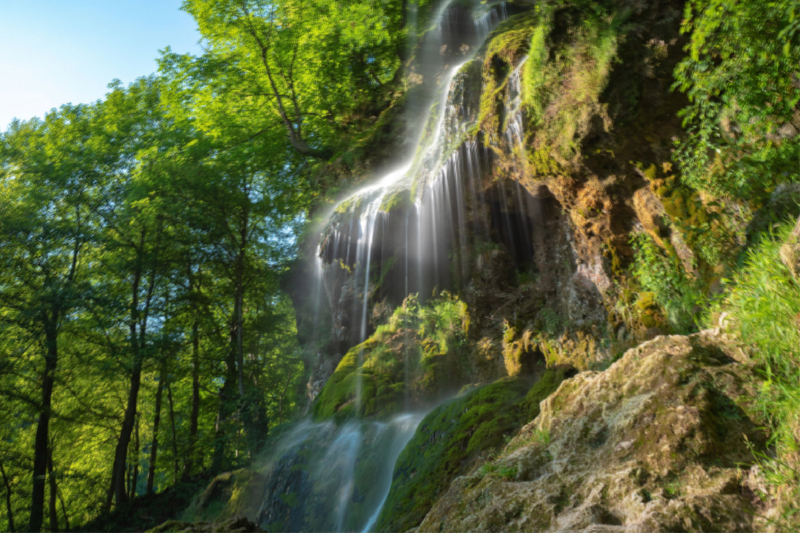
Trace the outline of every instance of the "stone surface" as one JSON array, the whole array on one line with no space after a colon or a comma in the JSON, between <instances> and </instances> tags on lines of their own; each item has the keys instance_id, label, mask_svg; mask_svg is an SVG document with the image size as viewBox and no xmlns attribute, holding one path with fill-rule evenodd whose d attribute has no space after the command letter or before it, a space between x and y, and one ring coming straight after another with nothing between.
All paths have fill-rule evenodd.
<instances>
[{"instance_id":1,"label":"stone surface","mask_svg":"<svg viewBox=\"0 0 800 533\"><path fill-rule=\"evenodd\" d=\"M715 330L694 335L659 337L629 351L605 372L585 372L563 382L557 391L541 403L541 413L508 444L500 457L469 475L457 478L424 519L418 531L591 531L595 532L756 531L766 528L758 515L763 514L762 502L754 495L758 477L748 445L762 451L767 439L750 409L757 380L753 366L737 361L742 352Z\"/></svg>"},{"instance_id":2,"label":"stone surface","mask_svg":"<svg viewBox=\"0 0 800 533\"><path fill-rule=\"evenodd\" d=\"M175 533L179 532L194 533L232 533L236 532L245 533L253 533L261 531L255 524L246 518L241 516L237 516L221 523L205 522L193 522L171 521L166 522L148 531L147 533Z\"/></svg>"},{"instance_id":3,"label":"stone surface","mask_svg":"<svg viewBox=\"0 0 800 533\"><path fill-rule=\"evenodd\" d=\"M258 514L265 488L266 477L261 473L246 468L218 475L199 496L194 499L188 509L184 512L182 519L192 522L207 522L222 523L236 517L241 517L251 520L255 520Z\"/></svg>"}]
</instances>

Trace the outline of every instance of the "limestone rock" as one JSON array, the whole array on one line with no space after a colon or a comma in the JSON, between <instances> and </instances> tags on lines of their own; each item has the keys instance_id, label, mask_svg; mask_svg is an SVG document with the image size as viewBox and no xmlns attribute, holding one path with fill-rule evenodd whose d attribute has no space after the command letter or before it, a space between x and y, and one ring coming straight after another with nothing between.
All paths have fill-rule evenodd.
<instances>
[{"instance_id":1,"label":"limestone rock","mask_svg":"<svg viewBox=\"0 0 800 533\"><path fill-rule=\"evenodd\" d=\"M714 330L694 335L659 337L631 350L605 372L586 372L563 382L557 391L541 403L541 414L514 437L499 458L466 477L457 478L429 512L419 528L420 533L434 531L660 532L675 531L759 531L767 527L759 517L765 511L752 480L758 478L749 446L762 450L767 439L750 409L757 380L752 365L736 361L737 348Z\"/></svg>"}]
</instances>

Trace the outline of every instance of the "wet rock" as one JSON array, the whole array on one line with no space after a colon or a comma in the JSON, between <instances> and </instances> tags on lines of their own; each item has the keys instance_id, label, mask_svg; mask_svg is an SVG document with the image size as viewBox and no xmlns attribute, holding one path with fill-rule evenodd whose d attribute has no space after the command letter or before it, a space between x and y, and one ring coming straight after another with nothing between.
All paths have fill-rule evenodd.
<instances>
[{"instance_id":1,"label":"wet rock","mask_svg":"<svg viewBox=\"0 0 800 533\"><path fill-rule=\"evenodd\" d=\"M242 516L237 516L220 523L208 522L193 522L169 521L148 531L147 533L176 533L180 532L191 533L253 533L262 531L255 523Z\"/></svg>"},{"instance_id":2,"label":"wet rock","mask_svg":"<svg viewBox=\"0 0 800 533\"><path fill-rule=\"evenodd\" d=\"M228 472L218 475L198 497L194 499L187 510L183 514L182 518L191 521L221 523L234 517L243 517L250 520L256 519L264 490L265 475L253 470L241 469L232 472Z\"/></svg>"},{"instance_id":3,"label":"wet rock","mask_svg":"<svg viewBox=\"0 0 800 533\"><path fill-rule=\"evenodd\" d=\"M766 526L757 515L751 485L752 448L763 451L767 439L751 406L758 381L753 366L735 360L740 354L729 340L711 331L694 335L659 337L631 350L605 372L585 372L563 382L556 392L541 403L541 414L516 435L499 457L469 476L457 478L422 522L419 531L625 531L629 532L714 531L756 531Z\"/></svg>"},{"instance_id":4,"label":"wet rock","mask_svg":"<svg viewBox=\"0 0 800 533\"><path fill-rule=\"evenodd\" d=\"M466 473L490 452L503 446L506 439L522 425L537 415L540 401L554 391L565 377L571 375L572 368L545 369L539 368L538 378L533 381L517 378L505 378L492 384L470 388L461 395L435 409L422 421L414 436L398 459L395 468L392 485L376 527L377 531L402 531L419 524L439 494L443 492L454 477Z\"/></svg>"}]
</instances>

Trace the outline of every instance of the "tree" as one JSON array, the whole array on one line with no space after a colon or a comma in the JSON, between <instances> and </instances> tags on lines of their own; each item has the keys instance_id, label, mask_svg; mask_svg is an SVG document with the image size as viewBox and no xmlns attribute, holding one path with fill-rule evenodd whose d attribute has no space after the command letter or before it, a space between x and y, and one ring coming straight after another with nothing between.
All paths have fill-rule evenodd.
<instances>
[{"instance_id":1,"label":"tree","mask_svg":"<svg viewBox=\"0 0 800 533\"><path fill-rule=\"evenodd\" d=\"M45 121L14 122L2 139L2 167L0 171L0 232L5 236L0 248L0 304L3 321L13 324L26 332L28 338L39 346L43 365L40 371L41 383L32 477L32 499L28 530L38 531L43 523L45 483L49 455L49 431L54 383L59 357L59 335L70 314L82 304L91 288L81 279L81 259L87 244L92 240L93 220L85 205L86 191L95 184L98 163L87 140L91 133L92 108L87 106L65 106L46 117Z\"/></svg>"},{"instance_id":2,"label":"tree","mask_svg":"<svg viewBox=\"0 0 800 533\"><path fill-rule=\"evenodd\" d=\"M259 135L274 128L284 128L293 149L302 155L328 160L343 143L342 137L356 132L358 118L386 96L384 91L400 65L400 54L405 45L405 5L396 2L380 3L361 1L344 3L327 0L285 0L281 1L249 0L185 0L183 8L197 20L209 54L197 60L171 55L165 57L164 66L210 75L215 81L203 87L202 102L212 106L205 112L222 116L241 110L250 117L247 121L233 120L235 127L244 127L249 135Z\"/></svg>"},{"instance_id":3,"label":"tree","mask_svg":"<svg viewBox=\"0 0 800 533\"><path fill-rule=\"evenodd\" d=\"M797 165L800 152L800 31L797 3L787 0L746 2L735 0L694 0L687 3L683 31L692 35L686 51L690 54L677 66L675 87L687 93L692 103L682 112L690 135L679 147L677 158L686 181L698 189L747 201L759 201L779 183L800 180Z\"/></svg>"}]
</instances>

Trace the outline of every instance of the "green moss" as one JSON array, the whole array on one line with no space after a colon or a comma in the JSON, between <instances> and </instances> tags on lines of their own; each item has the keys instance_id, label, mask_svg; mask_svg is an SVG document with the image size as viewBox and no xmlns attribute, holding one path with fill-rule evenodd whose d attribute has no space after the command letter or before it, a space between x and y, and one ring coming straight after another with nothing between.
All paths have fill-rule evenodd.
<instances>
[{"instance_id":1,"label":"green moss","mask_svg":"<svg viewBox=\"0 0 800 533\"><path fill-rule=\"evenodd\" d=\"M181 519L192 522L213 522L218 523L236 516L244 516L253 521L258 515L264 490L265 476L258 472L246 469L241 469L221 474L215 478L202 493L195 498L183 514Z\"/></svg>"},{"instance_id":2,"label":"green moss","mask_svg":"<svg viewBox=\"0 0 800 533\"><path fill-rule=\"evenodd\" d=\"M540 402L545 399L557 390L563 380L573 375L575 371L568 367L555 367L557 368L548 369L534 385L529 390L524 399L522 406L527 414L527 420L533 420L540 414Z\"/></svg>"},{"instance_id":3,"label":"green moss","mask_svg":"<svg viewBox=\"0 0 800 533\"><path fill-rule=\"evenodd\" d=\"M369 339L348 351L314 403L312 412L315 419L320 420L333 418L340 420L352 417L381 417L393 414L404 404L404 395L410 395L421 402L464 381L466 377L463 365L470 319L466 303L444 291L440 296L424 306L419 305L415 297L411 296L394 312L387 324L381 325ZM359 383L361 392L358 397Z\"/></svg>"},{"instance_id":4,"label":"green moss","mask_svg":"<svg viewBox=\"0 0 800 533\"><path fill-rule=\"evenodd\" d=\"M419 524L440 494L456 476L466 474L485 453L502 446L508 437L529 421L535 402L537 410L539 401L555 390L568 373L565 369L551 369L529 390L527 381L519 378L505 378L488 385L472 389L463 396L455 398L432 411L423 421L397 461L392 486L377 524L377 530L405 531ZM498 470L497 474L506 478L515 476L515 472Z\"/></svg>"},{"instance_id":5,"label":"green moss","mask_svg":"<svg viewBox=\"0 0 800 533\"><path fill-rule=\"evenodd\" d=\"M381 203L380 209L388 213L405 212L409 210L412 205L411 192L408 188L402 190L396 191L384 197Z\"/></svg>"}]
</instances>

